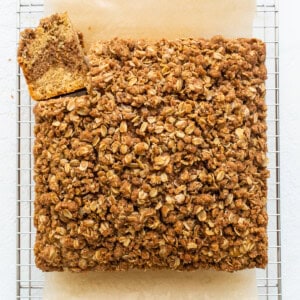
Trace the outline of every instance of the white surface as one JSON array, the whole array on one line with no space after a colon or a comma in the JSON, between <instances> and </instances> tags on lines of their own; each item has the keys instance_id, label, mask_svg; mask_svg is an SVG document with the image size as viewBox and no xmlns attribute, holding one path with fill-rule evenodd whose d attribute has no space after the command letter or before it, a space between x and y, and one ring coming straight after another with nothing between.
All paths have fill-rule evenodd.
<instances>
[{"instance_id":1,"label":"white surface","mask_svg":"<svg viewBox=\"0 0 300 300\"><path fill-rule=\"evenodd\" d=\"M16 252L15 247L16 235L15 231L16 225L15 219L16 207L15 197L16 187L16 153L16 119L15 121L16 113L15 98L16 76L15 50L16 40L16 0L2 1L0 7L0 299L6 300L15 299L15 274L16 268L15 264Z\"/></svg>"},{"instance_id":2,"label":"white surface","mask_svg":"<svg viewBox=\"0 0 300 300\"><path fill-rule=\"evenodd\" d=\"M300 299L300 240L299 236L300 224L300 174L300 89L299 85L300 55L300 36L298 32L300 25L299 13L300 9L300 2L296 0L280 0L280 64L281 138L281 183L282 233L283 299ZM15 75L15 43L16 5L15 0L2 0L0 8L0 112L0 201L1 208L0 213L0 235L1 239L0 252L0 299L15 299L15 260L16 256L15 243L15 200L16 180L15 165L16 159L15 152L16 146L15 121ZM10 99L13 94L14 99Z\"/></svg>"},{"instance_id":3,"label":"white surface","mask_svg":"<svg viewBox=\"0 0 300 300\"><path fill-rule=\"evenodd\" d=\"M300 27L300 20L299 16L300 8L300 1L294 0L282 0L280 7L281 12L280 23L280 95L281 107L280 111L281 123L281 189L282 243L282 263L283 291L284 299L300 299L300 216L299 218L300 210L300 86L299 82L300 76L300 36L298 32Z\"/></svg>"}]
</instances>

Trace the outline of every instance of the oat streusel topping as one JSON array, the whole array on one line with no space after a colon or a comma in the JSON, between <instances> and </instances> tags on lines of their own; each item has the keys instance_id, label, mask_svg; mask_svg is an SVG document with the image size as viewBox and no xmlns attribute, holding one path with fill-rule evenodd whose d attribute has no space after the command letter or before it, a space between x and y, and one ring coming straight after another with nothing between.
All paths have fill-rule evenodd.
<instances>
[{"instance_id":1,"label":"oat streusel topping","mask_svg":"<svg viewBox=\"0 0 300 300\"><path fill-rule=\"evenodd\" d=\"M37 266L45 271L66 270L77 272L88 270L114 270L164 268L180 270L211 269L230 271L265 266L267 262L267 214L265 209L267 193L266 123L265 86L265 46L261 41L254 39L227 40L217 36L211 40L197 39L152 42L115 39L95 44L89 52L88 96L64 98L37 103L34 111L36 118L34 151L36 192L34 221L37 231L35 250Z\"/></svg>"}]
</instances>

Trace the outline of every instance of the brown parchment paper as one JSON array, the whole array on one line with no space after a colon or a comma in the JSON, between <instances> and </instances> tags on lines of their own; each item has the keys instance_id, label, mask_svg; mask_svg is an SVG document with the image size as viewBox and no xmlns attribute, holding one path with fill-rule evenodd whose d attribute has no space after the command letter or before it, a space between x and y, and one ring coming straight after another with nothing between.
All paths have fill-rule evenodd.
<instances>
[{"instance_id":1,"label":"brown parchment paper","mask_svg":"<svg viewBox=\"0 0 300 300\"><path fill-rule=\"evenodd\" d=\"M75 28L83 32L87 49L93 41L109 39L116 37L157 39L162 38L174 39L185 37L211 37L215 35L221 35L231 38L252 36L252 24L255 13L255 0L131 0L45 0L45 15L67 11L70 16ZM128 299L132 300L143 299L182 299L186 300L191 299L216 299L247 300L257 299L255 270L248 270L231 273L200 270L193 272L155 271L138 271L99 273L92 272L80 274L73 274L66 272L60 273L54 272L45 274L44 300L69 300Z\"/></svg>"},{"instance_id":2,"label":"brown parchment paper","mask_svg":"<svg viewBox=\"0 0 300 300\"><path fill-rule=\"evenodd\" d=\"M157 39L164 38L173 39L187 37L211 37L215 35L222 35L229 38L244 37L251 37L252 33L252 24L255 12L255 0L87 0L45 0L45 14L48 15L55 12L61 12L68 11L74 25L83 32L87 47L91 43L100 39L110 39L115 37L128 38L138 38Z\"/></svg>"},{"instance_id":3,"label":"brown parchment paper","mask_svg":"<svg viewBox=\"0 0 300 300\"><path fill-rule=\"evenodd\" d=\"M100 273L92 272L80 274L62 273L47 273L44 291L44 299L47 300L97 300L101 299L110 300L142 300L146 299L161 300L220 300L224 299L233 300L252 300L257 299L256 290L255 271L251 270L247 270L230 274L222 272L212 271L183 272L165 271L134 271L118 273L119 272Z\"/></svg>"}]
</instances>

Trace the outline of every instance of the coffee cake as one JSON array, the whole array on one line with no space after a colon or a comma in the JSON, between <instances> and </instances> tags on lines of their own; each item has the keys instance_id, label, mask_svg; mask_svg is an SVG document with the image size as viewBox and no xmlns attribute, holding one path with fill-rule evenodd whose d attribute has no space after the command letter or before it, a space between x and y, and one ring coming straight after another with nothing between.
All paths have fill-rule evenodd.
<instances>
[{"instance_id":1,"label":"coffee cake","mask_svg":"<svg viewBox=\"0 0 300 300\"><path fill-rule=\"evenodd\" d=\"M80 43L83 44L82 35L77 33L73 28L66 12L63 14L56 14L41 20L39 26L35 29L27 29L21 33L21 37L18 52L18 61L23 71L31 97L35 100L44 100L61 95L70 93L78 90L84 88L87 70L87 66L84 59L84 54Z\"/></svg>"},{"instance_id":2,"label":"coffee cake","mask_svg":"<svg viewBox=\"0 0 300 300\"><path fill-rule=\"evenodd\" d=\"M164 40L153 43L141 40L134 41L116 39L95 44L89 52L88 96L62 98L38 103L34 110L36 119L34 152L36 193L34 222L37 229L35 252L37 266L44 271L64 271L154 269L194 270L199 268L232 271L256 267L265 268L267 261L267 215L266 211L267 187L266 129L265 80L265 45L257 39L228 40L218 37L209 40L202 39Z\"/></svg>"}]
</instances>

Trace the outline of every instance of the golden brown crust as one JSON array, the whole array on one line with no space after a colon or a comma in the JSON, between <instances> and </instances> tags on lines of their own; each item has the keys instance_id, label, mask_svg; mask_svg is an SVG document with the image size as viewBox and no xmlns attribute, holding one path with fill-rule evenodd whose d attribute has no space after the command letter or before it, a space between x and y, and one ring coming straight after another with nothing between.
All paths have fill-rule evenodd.
<instances>
[{"instance_id":1,"label":"golden brown crust","mask_svg":"<svg viewBox=\"0 0 300 300\"><path fill-rule=\"evenodd\" d=\"M42 100L51 98L60 95L68 93L84 88L84 84L86 76L87 68L84 59L84 55L77 32L75 32L66 13L62 14L56 14L41 20L39 26L35 29L27 29L22 33L18 50L18 61L22 69L27 82L30 94L34 100Z\"/></svg>"},{"instance_id":2,"label":"golden brown crust","mask_svg":"<svg viewBox=\"0 0 300 300\"><path fill-rule=\"evenodd\" d=\"M35 252L37 266L44 271L57 271L70 270L76 272L91 270L159 269L192 270L200 268L233 271L246 268L265 267L267 262L266 206L268 172L266 168L266 106L264 101L266 72L264 67L265 47L261 41L253 39L228 40L218 37L211 40L200 40L187 39L170 42L165 40L152 44L142 41L115 40L96 43L89 54L91 69L88 76L90 96L62 98L38 103L34 110L36 119L34 152L36 193L34 222L37 229Z\"/></svg>"}]
</instances>

